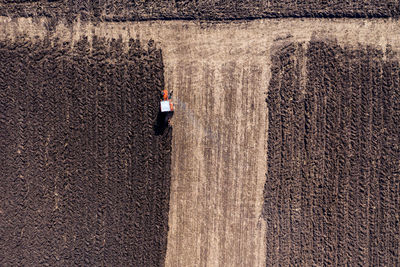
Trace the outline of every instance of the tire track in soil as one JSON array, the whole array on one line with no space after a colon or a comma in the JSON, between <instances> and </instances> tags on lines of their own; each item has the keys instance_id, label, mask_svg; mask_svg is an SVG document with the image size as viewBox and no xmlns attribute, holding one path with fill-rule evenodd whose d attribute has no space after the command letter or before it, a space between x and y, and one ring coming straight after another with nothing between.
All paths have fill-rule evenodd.
<instances>
[{"instance_id":1,"label":"tire track in soil","mask_svg":"<svg viewBox=\"0 0 400 267\"><path fill-rule=\"evenodd\" d=\"M341 47L336 42L312 41L307 46L307 62L301 61L305 45L300 43L290 43L278 48L272 59L272 73L267 101L269 109L268 170L264 193L265 202L263 214L267 224L266 235L266 265L342 265L395 266L399 264L399 221L397 215L400 211L399 200L399 148L399 126L398 122L400 105L399 90L399 63L388 45L386 52L370 47ZM302 70L306 67L306 88L301 87ZM295 191L298 187L302 189L300 194Z\"/></svg>"},{"instance_id":2,"label":"tire track in soil","mask_svg":"<svg viewBox=\"0 0 400 267\"><path fill-rule=\"evenodd\" d=\"M72 47L69 43L48 39L33 41L21 37L14 41L4 40L0 42L1 116L1 163L0 248L0 266L48 265L52 266L99 265L122 266L163 266L167 242L170 175L171 129L166 129L162 135L155 135L154 125L159 105L159 92L163 85L163 64L160 50L151 41L145 47L136 40L130 40L128 49L120 40L106 41L95 36L90 44L84 36Z\"/></svg>"}]
</instances>

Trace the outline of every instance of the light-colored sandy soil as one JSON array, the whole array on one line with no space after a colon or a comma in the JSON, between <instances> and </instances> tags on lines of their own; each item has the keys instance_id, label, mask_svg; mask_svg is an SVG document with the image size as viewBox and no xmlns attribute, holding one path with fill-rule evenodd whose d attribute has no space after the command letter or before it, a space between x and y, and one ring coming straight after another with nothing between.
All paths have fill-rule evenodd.
<instances>
[{"instance_id":1,"label":"light-colored sandy soil","mask_svg":"<svg viewBox=\"0 0 400 267\"><path fill-rule=\"evenodd\" d=\"M358 43L385 48L390 43L395 51L400 51L400 22L392 20L302 20L286 19L282 20L263 20L247 22L211 24L187 22L103 23L95 26L78 24L71 29L61 25L53 32L62 39L73 40L84 34L91 36L95 34L112 38L127 38L154 39L163 52L166 86L173 91L176 111L173 121L172 181L170 204L168 244L166 266L265 266L265 226L261 215L266 170L267 110L265 100L270 74L270 56L274 49L288 41L306 42L312 39L336 39L341 44L357 45ZM0 17L0 38L13 38L22 32L32 37L45 35L43 20L33 22L28 19L11 20Z\"/></svg>"},{"instance_id":2,"label":"light-colored sandy soil","mask_svg":"<svg viewBox=\"0 0 400 267\"><path fill-rule=\"evenodd\" d=\"M268 60L266 49L259 51L257 61L247 46L237 47L229 44L208 42L196 44L195 48L205 52L203 57L199 54L196 61L192 57L185 58L184 54L190 54L190 44L183 48L182 58L175 63L173 68L167 70L166 74L168 86L176 91L175 101L177 105L177 111L174 120L172 177L178 177L179 182L172 182L170 215L170 227L167 257L167 266L256 266L263 265L265 251L264 247L263 222L260 216L262 205L262 193L265 180L266 160L265 142L266 138L266 111L265 94L267 86L267 65ZM220 57L223 52L226 56ZM182 257L183 253L188 256Z\"/></svg>"}]
</instances>

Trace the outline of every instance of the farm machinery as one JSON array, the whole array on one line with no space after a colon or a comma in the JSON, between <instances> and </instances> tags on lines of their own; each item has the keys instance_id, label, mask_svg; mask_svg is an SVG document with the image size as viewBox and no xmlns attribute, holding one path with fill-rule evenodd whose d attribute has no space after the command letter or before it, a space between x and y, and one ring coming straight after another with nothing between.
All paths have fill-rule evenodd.
<instances>
[{"instance_id":1,"label":"farm machinery","mask_svg":"<svg viewBox=\"0 0 400 267\"><path fill-rule=\"evenodd\" d=\"M160 102L160 111L164 118L164 124L166 127L169 123L170 125L170 119L172 118L174 111L174 107L171 99L172 97L173 92L171 90L170 94L167 89L165 89L161 92L162 98L162 99Z\"/></svg>"}]
</instances>

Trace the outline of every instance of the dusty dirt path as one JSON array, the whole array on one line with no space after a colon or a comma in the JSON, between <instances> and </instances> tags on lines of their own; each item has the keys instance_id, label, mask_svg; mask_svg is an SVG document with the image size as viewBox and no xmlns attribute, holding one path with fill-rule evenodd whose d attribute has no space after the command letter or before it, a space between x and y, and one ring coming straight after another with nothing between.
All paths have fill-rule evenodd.
<instances>
[{"instance_id":1,"label":"dusty dirt path","mask_svg":"<svg viewBox=\"0 0 400 267\"><path fill-rule=\"evenodd\" d=\"M340 44L356 45L360 43L384 48L391 43L394 51L400 51L400 23L393 20L287 20L265 20L225 24L204 24L185 22L105 23L96 26L76 24L72 30L59 25L54 34L64 39L75 39L84 34L120 38L139 37L143 40L153 38L163 51L166 87L174 90L176 109L173 125L172 172L168 244L165 266L265 266L265 223L260 217L263 204L263 191L267 169L266 155L267 109L265 97L270 76L270 56L276 47L284 45L286 41L306 42L312 39L337 39ZM46 34L41 22L37 24L29 20L9 21L3 18L0 24L0 38L11 38L17 33L23 32L32 36Z\"/></svg>"}]
</instances>

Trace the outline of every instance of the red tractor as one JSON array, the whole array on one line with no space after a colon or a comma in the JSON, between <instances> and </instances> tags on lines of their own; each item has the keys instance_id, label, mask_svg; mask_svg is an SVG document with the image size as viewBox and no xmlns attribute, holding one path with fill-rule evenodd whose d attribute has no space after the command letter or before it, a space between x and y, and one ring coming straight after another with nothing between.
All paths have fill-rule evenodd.
<instances>
[{"instance_id":1,"label":"red tractor","mask_svg":"<svg viewBox=\"0 0 400 267\"><path fill-rule=\"evenodd\" d=\"M168 89L164 89L161 93L162 97L162 99L160 103L160 107L162 115L164 115L164 123L167 124L165 125L170 124L170 119L172 118L174 111L174 109L172 101L171 102L172 94L174 92L168 93Z\"/></svg>"}]
</instances>

